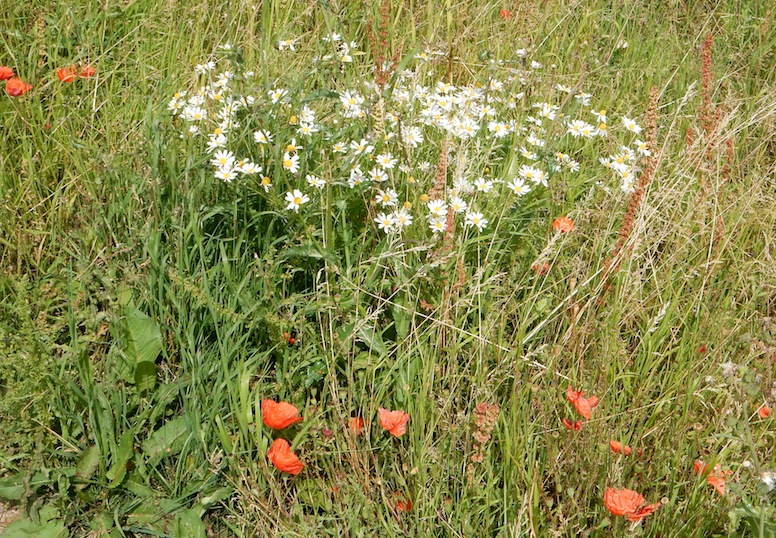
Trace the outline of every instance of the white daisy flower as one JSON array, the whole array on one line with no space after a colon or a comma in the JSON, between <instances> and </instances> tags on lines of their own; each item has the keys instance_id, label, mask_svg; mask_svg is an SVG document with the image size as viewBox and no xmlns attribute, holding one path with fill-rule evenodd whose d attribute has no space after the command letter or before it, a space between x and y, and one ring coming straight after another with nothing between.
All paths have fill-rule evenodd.
<instances>
[{"instance_id":1,"label":"white daisy flower","mask_svg":"<svg viewBox=\"0 0 776 538\"><path fill-rule=\"evenodd\" d=\"M300 191L295 189L293 192L286 192L285 199L288 203L287 210L293 210L298 213L298 211L301 205L309 201L309 197L305 194Z\"/></svg>"}]
</instances>

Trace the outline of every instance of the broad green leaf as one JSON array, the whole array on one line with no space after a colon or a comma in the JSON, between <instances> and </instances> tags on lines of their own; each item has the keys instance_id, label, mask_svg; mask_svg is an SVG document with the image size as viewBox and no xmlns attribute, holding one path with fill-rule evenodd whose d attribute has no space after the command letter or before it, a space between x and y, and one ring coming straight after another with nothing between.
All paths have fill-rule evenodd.
<instances>
[{"instance_id":1,"label":"broad green leaf","mask_svg":"<svg viewBox=\"0 0 776 538\"><path fill-rule=\"evenodd\" d=\"M184 417L180 416L173 419L154 432L142 445L142 450L148 462L155 462L159 460L164 456L170 454L177 454L181 449L186 436L188 432L188 428Z\"/></svg>"},{"instance_id":2,"label":"broad green leaf","mask_svg":"<svg viewBox=\"0 0 776 538\"><path fill-rule=\"evenodd\" d=\"M135 370L135 383L139 391L150 391L155 387L157 378L157 367L155 363L150 361L144 361L138 363Z\"/></svg>"},{"instance_id":3,"label":"broad green leaf","mask_svg":"<svg viewBox=\"0 0 776 538\"><path fill-rule=\"evenodd\" d=\"M127 347L126 352L129 357L134 359L137 364L145 362L155 362L162 348L162 337L158 326L156 322L144 313L133 307L127 307L125 311L125 320L127 332Z\"/></svg>"},{"instance_id":4,"label":"broad green leaf","mask_svg":"<svg viewBox=\"0 0 776 538\"><path fill-rule=\"evenodd\" d=\"M69 535L64 523L60 521L49 521L43 524L38 524L26 518L21 520L17 520L8 525L2 533L3 538L63 538Z\"/></svg>"},{"instance_id":5,"label":"broad green leaf","mask_svg":"<svg viewBox=\"0 0 776 538\"><path fill-rule=\"evenodd\" d=\"M206 535L206 527L202 521L199 511L192 509L183 510L176 514L172 535L173 538L204 538Z\"/></svg>"},{"instance_id":6,"label":"broad green leaf","mask_svg":"<svg viewBox=\"0 0 776 538\"><path fill-rule=\"evenodd\" d=\"M22 478L19 476L7 477L9 478L0 479L0 498L11 500L21 500L25 490Z\"/></svg>"},{"instance_id":7,"label":"broad green leaf","mask_svg":"<svg viewBox=\"0 0 776 538\"><path fill-rule=\"evenodd\" d=\"M97 446L93 445L84 451L76 467L76 476L84 481L88 481L93 476L99 465L100 461L100 453ZM82 490L85 484L79 484L77 488Z\"/></svg>"},{"instance_id":8,"label":"broad green leaf","mask_svg":"<svg viewBox=\"0 0 776 538\"><path fill-rule=\"evenodd\" d=\"M358 334L361 340L365 343L376 353L381 356L384 356L388 354L388 349L383 341L381 333L376 331L371 327L363 326L358 329Z\"/></svg>"}]
</instances>

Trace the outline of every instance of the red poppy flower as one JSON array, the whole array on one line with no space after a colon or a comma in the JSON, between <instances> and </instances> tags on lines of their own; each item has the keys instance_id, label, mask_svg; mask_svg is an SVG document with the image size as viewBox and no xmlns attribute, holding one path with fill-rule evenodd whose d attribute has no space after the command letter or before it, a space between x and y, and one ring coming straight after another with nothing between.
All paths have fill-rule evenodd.
<instances>
[{"instance_id":1,"label":"red poppy flower","mask_svg":"<svg viewBox=\"0 0 776 538\"><path fill-rule=\"evenodd\" d=\"M770 410L769 406L764 404L757 410L758 416L763 419L769 418L770 414Z\"/></svg>"},{"instance_id":2,"label":"red poppy flower","mask_svg":"<svg viewBox=\"0 0 776 538\"><path fill-rule=\"evenodd\" d=\"M552 224L553 229L559 232L563 233L567 233L575 229L574 223L572 219L568 217L563 216L555 219Z\"/></svg>"},{"instance_id":3,"label":"red poppy flower","mask_svg":"<svg viewBox=\"0 0 776 538\"><path fill-rule=\"evenodd\" d=\"M412 503L410 499L405 495L398 491L393 493L393 503L395 508L397 512L407 512L411 511L412 507Z\"/></svg>"},{"instance_id":4,"label":"red poppy flower","mask_svg":"<svg viewBox=\"0 0 776 538\"><path fill-rule=\"evenodd\" d=\"M68 68L61 68L57 69L56 74L60 81L64 83L68 83L74 81L76 78L75 70L75 66L72 66Z\"/></svg>"},{"instance_id":5,"label":"red poppy flower","mask_svg":"<svg viewBox=\"0 0 776 538\"><path fill-rule=\"evenodd\" d=\"M626 517L631 521L636 522L654 512L658 506L657 504L651 504L645 505L645 501L644 497L635 491L627 489L616 490L610 487L605 491L604 498L604 504L613 515Z\"/></svg>"},{"instance_id":6,"label":"red poppy flower","mask_svg":"<svg viewBox=\"0 0 776 538\"><path fill-rule=\"evenodd\" d=\"M361 434L364 428L365 423L363 418L359 417L350 417L348 423L349 427L353 434L357 436Z\"/></svg>"},{"instance_id":7,"label":"red poppy flower","mask_svg":"<svg viewBox=\"0 0 776 538\"><path fill-rule=\"evenodd\" d=\"M22 95L26 93L32 89L32 86L28 84L22 80L16 77L11 77L6 82L6 91L10 96L17 97Z\"/></svg>"},{"instance_id":8,"label":"red poppy flower","mask_svg":"<svg viewBox=\"0 0 776 538\"><path fill-rule=\"evenodd\" d=\"M399 410L389 411L380 407L378 411L380 424L382 428L390 432L393 436L398 437L402 435L406 432L406 425L410 417L406 412Z\"/></svg>"},{"instance_id":9,"label":"red poppy flower","mask_svg":"<svg viewBox=\"0 0 776 538\"><path fill-rule=\"evenodd\" d=\"M295 405L283 402L278 403L272 400L264 399L261 405L263 422L267 426L273 429L283 429L291 425L302 421L304 417L296 416L300 413Z\"/></svg>"},{"instance_id":10,"label":"red poppy flower","mask_svg":"<svg viewBox=\"0 0 776 538\"><path fill-rule=\"evenodd\" d=\"M599 403L599 399L597 396L585 397L584 395L584 391L574 391L570 385L567 389L566 396L568 400L572 403L577 411L585 418L589 420L591 417L592 409L596 407Z\"/></svg>"},{"instance_id":11,"label":"red poppy flower","mask_svg":"<svg viewBox=\"0 0 776 538\"><path fill-rule=\"evenodd\" d=\"M295 475L299 474L305 465L299 459L291 450L288 441L281 439L276 439L271 446L267 456L276 468L283 472L286 472Z\"/></svg>"},{"instance_id":12,"label":"red poppy flower","mask_svg":"<svg viewBox=\"0 0 776 538\"><path fill-rule=\"evenodd\" d=\"M501 18L506 20L507 19L511 18L513 14L510 10L506 9L501 9L499 13Z\"/></svg>"},{"instance_id":13,"label":"red poppy flower","mask_svg":"<svg viewBox=\"0 0 776 538\"><path fill-rule=\"evenodd\" d=\"M626 445L624 446L618 441L614 440L610 440L609 444L610 448L614 453L619 454L623 454L627 456L632 453L632 448Z\"/></svg>"},{"instance_id":14,"label":"red poppy flower","mask_svg":"<svg viewBox=\"0 0 776 538\"><path fill-rule=\"evenodd\" d=\"M568 429L574 431L578 431L582 429L582 422L578 420L572 423L570 419L566 418L565 417L562 421L564 426Z\"/></svg>"},{"instance_id":15,"label":"red poppy flower","mask_svg":"<svg viewBox=\"0 0 776 538\"><path fill-rule=\"evenodd\" d=\"M96 73L96 71L89 63L81 68L79 75L82 78L86 78L93 77Z\"/></svg>"},{"instance_id":16,"label":"red poppy flower","mask_svg":"<svg viewBox=\"0 0 776 538\"><path fill-rule=\"evenodd\" d=\"M697 474L702 475L706 474L708 472L707 481L715 490L720 495L724 495L725 491L725 478L726 472L722 470L720 465L718 464L710 471L708 471L708 466L701 460L696 460L694 463L694 469Z\"/></svg>"},{"instance_id":17,"label":"red poppy flower","mask_svg":"<svg viewBox=\"0 0 776 538\"><path fill-rule=\"evenodd\" d=\"M8 66L0 66L0 81L6 80L12 78L14 75L13 69Z\"/></svg>"}]
</instances>

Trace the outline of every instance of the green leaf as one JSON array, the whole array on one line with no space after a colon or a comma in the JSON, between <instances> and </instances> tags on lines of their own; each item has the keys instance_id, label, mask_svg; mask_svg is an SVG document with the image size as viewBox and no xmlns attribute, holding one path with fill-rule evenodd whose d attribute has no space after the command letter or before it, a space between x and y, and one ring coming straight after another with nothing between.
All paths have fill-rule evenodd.
<instances>
[{"instance_id":1,"label":"green leaf","mask_svg":"<svg viewBox=\"0 0 776 538\"><path fill-rule=\"evenodd\" d=\"M109 485L110 488L115 488L121 483L126 475L127 468L127 464L131 458L134 452L134 432L131 429L122 435L116 452L114 455L114 462L112 466L106 474L106 478L112 482Z\"/></svg>"},{"instance_id":2,"label":"green leaf","mask_svg":"<svg viewBox=\"0 0 776 538\"><path fill-rule=\"evenodd\" d=\"M38 524L26 518L21 520L16 520L6 527L2 534L3 538L62 538L69 535L64 523L60 521L50 521L43 524Z\"/></svg>"},{"instance_id":3,"label":"green leaf","mask_svg":"<svg viewBox=\"0 0 776 538\"><path fill-rule=\"evenodd\" d=\"M187 509L176 514L173 529L171 536L174 538L204 538L206 535L206 528L204 524L201 520L201 516L198 510L191 509Z\"/></svg>"},{"instance_id":4,"label":"green leaf","mask_svg":"<svg viewBox=\"0 0 776 538\"><path fill-rule=\"evenodd\" d=\"M0 497L9 500L21 500L25 490L22 478L19 476L7 477L9 478L0 479Z\"/></svg>"},{"instance_id":5,"label":"green leaf","mask_svg":"<svg viewBox=\"0 0 776 538\"><path fill-rule=\"evenodd\" d=\"M126 307L125 321L128 339L126 352L129 357L134 359L137 365L144 362L155 362L162 348L162 337L157 323L151 318L134 307Z\"/></svg>"},{"instance_id":6,"label":"green leaf","mask_svg":"<svg viewBox=\"0 0 776 538\"><path fill-rule=\"evenodd\" d=\"M85 481L88 481L93 476L99 465L100 461L100 453L97 446L93 445L84 451L76 466L76 477ZM86 484L79 484L77 489L83 489Z\"/></svg>"},{"instance_id":7,"label":"green leaf","mask_svg":"<svg viewBox=\"0 0 776 538\"><path fill-rule=\"evenodd\" d=\"M153 433L142 445L142 450L148 462L155 462L159 460L164 456L176 454L182 449L188 429L184 416L179 416L164 425Z\"/></svg>"},{"instance_id":8,"label":"green leaf","mask_svg":"<svg viewBox=\"0 0 776 538\"><path fill-rule=\"evenodd\" d=\"M157 378L157 365L153 362L148 361L138 362L135 371L135 383L139 391L149 392L155 387Z\"/></svg>"},{"instance_id":9,"label":"green leaf","mask_svg":"<svg viewBox=\"0 0 776 538\"><path fill-rule=\"evenodd\" d=\"M382 338L382 335L371 327L365 326L361 326L358 330L358 334L362 341L367 344L370 348L380 356L384 356L388 354L388 350Z\"/></svg>"}]
</instances>

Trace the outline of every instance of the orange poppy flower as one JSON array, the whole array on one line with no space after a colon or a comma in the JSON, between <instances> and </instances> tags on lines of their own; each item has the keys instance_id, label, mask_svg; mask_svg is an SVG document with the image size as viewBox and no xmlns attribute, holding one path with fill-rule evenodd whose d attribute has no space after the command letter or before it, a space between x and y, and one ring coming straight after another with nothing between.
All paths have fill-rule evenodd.
<instances>
[{"instance_id":1,"label":"orange poppy flower","mask_svg":"<svg viewBox=\"0 0 776 538\"><path fill-rule=\"evenodd\" d=\"M604 504L613 515L624 516L634 522L638 521L655 511L659 505L651 504L645 505L645 501L644 497L635 491L627 489L616 490L610 487L605 491L604 498Z\"/></svg>"},{"instance_id":2,"label":"orange poppy flower","mask_svg":"<svg viewBox=\"0 0 776 538\"><path fill-rule=\"evenodd\" d=\"M765 419L769 417L770 415L770 409L768 405L762 405L757 411L758 415L761 419Z\"/></svg>"},{"instance_id":3,"label":"orange poppy flower","mask_svg":"<svg viewBox=\"0 0 776 538\"><path fill-rule=\"evenodd\" d=\"M276 468L283 472L295 475L299 474L303 470L304 464L299 459L291 450L288 441L281 439L276 439L271 446L267 456Z\"/></svg>"},{"instance_id":4,"label":"orange poppy flower","mask_svg":"<svg viewBox=\"0 0 776 538\"><path fill-rule=\"evenodd\" d=\"M6 82L6 91L10 96L17 97L22 95L26 93L32 89L32 86L28 84L22 80L16 77L11 77Z\"/></svg>"},{"instance_id":5,"label":"orange poppy flower","mask_svg":"<svg viewBox=\"0 0 776 538\"><path fill-rule=\"evenodd\" d=\"M501 9L499 14L502 19L508 19L512 17L512 14L510 10L506 9Z\"/></svg>"},{"instance_id":6,"label":"orange poppy flower","mask_svg":"<svg viewBox=\"0 0 776 538\"><path fill-rule=\"evenodd\" d=\"M411 511L412 507L412 503L410 499L405 495L398 491L393 493L393 503L395 508L397 512L407 512Z\"/></svg>"},{"instance_id":7,"label":"orange poppy flower","mask_svg":"<svg viewBox=\"0 0 776 538\"><path fill-rule=\"evenodd\" d=\"M406 425L409 420L409 414L401 410L389 411L380 407L378 411L380 424L382 428L390 432L393 436L398 437L402 435L406 432Z\"/></svg>"},{"instance_id":8,"label":"orange poppy flower","mask_svg":"<svg viewBox=\"0 0 776 538\"><path fill-rule=\"evenodd\" d=\"M626 445L624 446L618 441L614 440L610 440L609 445L610 449L616 454L623 454L627 456L632 453L632 448Z\"/></svg>"},{"instance_id":9,"label":"orange poppy flower","mask_svg":"<svg viewBox=\"0 0 776 538\"><path fill-rule=\"evenodd\" d=\"M76 77L75 70L75 66L72 66L68 68L59 68L56 72L57 76L61 82L68 83L74 81Z\"/></svg>"},{"instance_id":10,"label":"orange poppy flower","mask_svg":"<svg viewBox=\"0 0 776 538\"><path fill-rule=\"evenodd\" d=\"M599 399L597 396L585 397L584 395L584 391L574 391L570 385L567 389L566 394L567 399L572 403L577 411L585 418L589 420L591 417L592 409L596 407L599 403Z\"/></svg>"},{"instance_id":11,"label":"orange poppy flower","mask_svg":"<svg viewBox=\"0 0 776 538\"><path fill-rule=\"evenodd\" d=\"M564 426L568 429L574 431L578 431L582 429L582 422L578 420L572 423L570 419L566 418L565 417L562 421Z\"/></svg>"},{"instance_id":12,"label":"orange poppy flower","mask_svg":"<svg viewBox=\"0 0 776 538\"><path fill-rule=\"evenodd\" d=\"M13 69L8 66L0 66L0 81L6 80L12 78L14 75Z\"/></svg>"},{"instance_id":13,"label":"orange poppy flower","mask_svg":"<svg viewBox=\"0 0 776 538\"><path fill-rule=\"evenodd\" d=\"M725 478L726 472L722 470L721 466L718 464L710 471L708 471L708 466L701 460L696 460L694 463L694 469L697 474L702 475L706 474L708 472L707 481L715 490L720 495L724 495L725 491Z\"/></svg>"},{"instance_id":14,"label":"orange poppy flower","mask_svg":"<svg viewBox=\"0 0 776 538\"><path fill-rule=\"evenodd\" d=\"M572 219L568 217L563 216L555 219L552 224L553 229L557 231L562 233L566 233L570 232L575 229L574 223Z\"/></svg>"},{"instance_id":15,"label":"orange poppy flower","mask_svg":"<svg viewBox=\"0 0 776 538\"><path fill-rule=\"evenodd\" d=\"M96 71L89 63L81 68L79 75L82 78L88 78L94 76L96 73Z\"/></svg>"},{"instance_id":16,"label":"orange poppy flower","mask_svg":"<svg viewBox=\"0 0 776 538\"><path fill-rule=\"evenodd\" d=\"M296 406L283 402L279 403L268 399L264 399L261 404L263 423L270 428L280 430L303 420L303 417L297 416L299 412Z\"/></svg>"},{"instance_id":17,"label":"orange poppy flower","mask_svg":"<svg viewBox=\"0 0 776 538\"><path fill-rule=\"evenodd\" d=\"M348 423L349 427L353 434L357 436L361 434L364 428L365 423L363 418L359 417L350 417Z\"/></svg>"}]
</instances>

